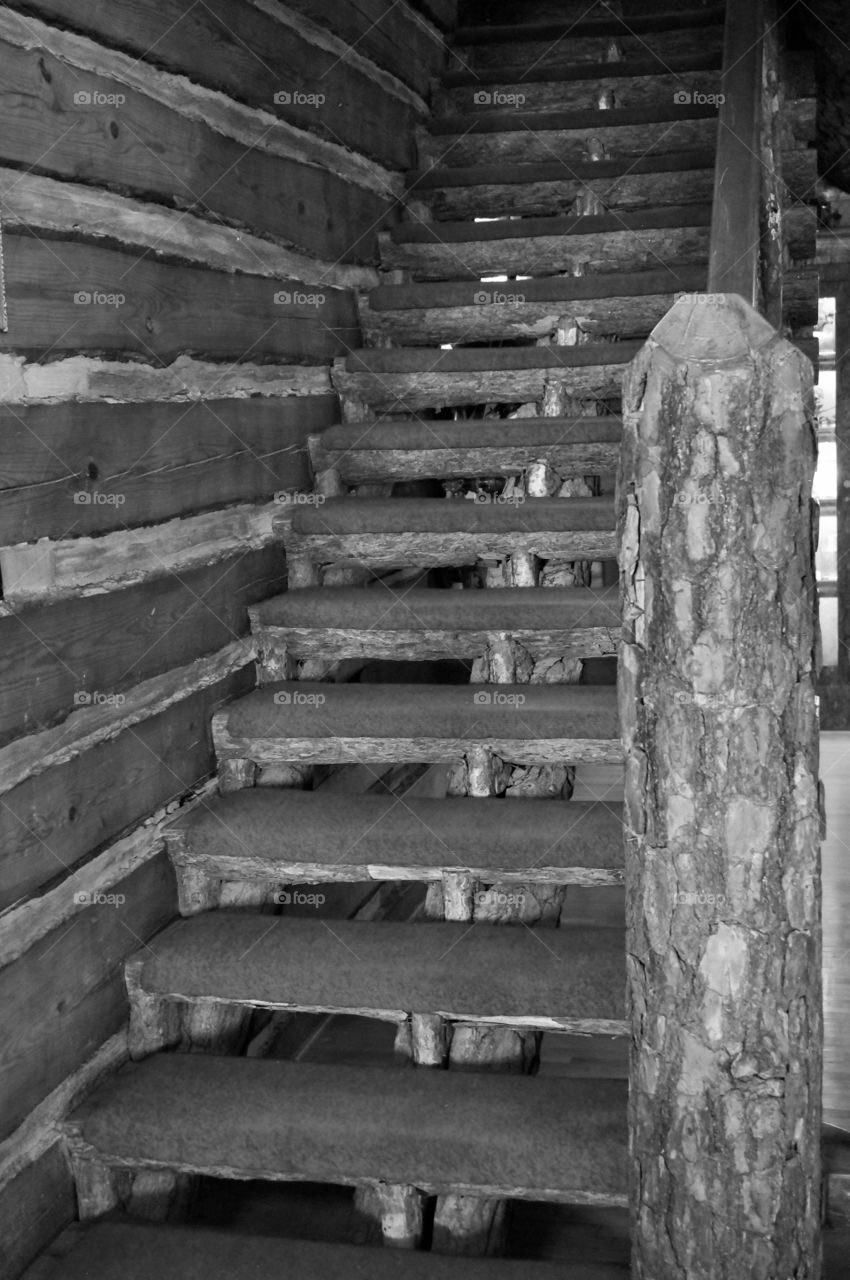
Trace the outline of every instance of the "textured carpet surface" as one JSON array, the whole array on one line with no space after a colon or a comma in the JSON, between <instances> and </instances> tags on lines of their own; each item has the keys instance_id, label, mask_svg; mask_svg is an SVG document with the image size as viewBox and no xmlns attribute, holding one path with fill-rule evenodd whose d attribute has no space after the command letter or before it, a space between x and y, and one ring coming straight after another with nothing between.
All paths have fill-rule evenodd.
<instances>
[{"instance_id":1,"label":"textured carpet surface","mask_svg":"<svg viewBox=\"0 0 850 1280\"><path fill-rule=\"evenodd\" d=\"M530 868L536 866L622 868L624 860L622 804L525 798L489 799L459 798L442 799L398 798L379 795L327 795L317 792L259 787L212 799L172 824L186 834L194 851L205 853L366 866L369 862L453 867L478 866Z\"/></svg>"},{"instance_id":2,"label":"textured carpet surface","mask_svg":"<svg viewBox=\"0 0 850 1280\"><path fill-rule=\"evenodd\" d=\"M534 498L521 503L483 502L434 498L365 499L332 498L320 506L306 506L296 509L292 518L292 530L305 534L414 533L497 533L507 529L531 533L588 530L614 530L616 521L613 503L607 498Z\"/></svg>"},{"instance_id":3,"label":"textured carpet surface","mask_svg":"<svg viewBox=\"0 0 850 1280\"><path fill-rule=\"evenodd\" d=\"M254 913L211 912L176 922L146 945L142 983L146 989L166 993L340 1008L526 1016L534 1015L623 1019L625 1015L625 943L622 929L570 928L536 930L490 924L361 922L349 920L274 919ZM522 885L490 891L505 896L522 894Z\"/></svg>"},{"instance_id":4,"label":"textured carpet surface","mask_svg":"<svg viewBox=\"0 0 850 1280\"><path fill-rule=\"evenodd\" d=\"M296 1180L350 1183L376 1179L448 1190L456 1186L534 1193L551 1189L567 1202L572 1194L625 1195L627 1176L626 1088L621 1081L595 1081L443 1071L349 1067L230 1057L163 1053L124 1067L96 1090L71 1117L80 1123L83 1139L108 1158L151 1162L201 1171L238 1170L242 1176L279 1176Z\"/></svg>"},{"instance_id":5,"label":"textured carpet surface","mask_svg":"<svg viewBox=\"0 0 850 1280\"><path fill-rule=\"evenodd\" d=\"M304 681L278 683L256 690L227 707L228 732L237 737L286 738L378 737L383 738L457 739L460 744L497 738L525 740L563 738L620 739L616 687L610 686L552 685L474 685L340 684Z\"/></svg>"},{"instance_id":6,"label":"textured carpet surface","mask_svg":"<svg viewBox=\"0 0 850 1280\"><path fill-rule=\"evenodd\" d=\"M587 588L509 588L496 590L432 590L415 588L398 594L384 587L368 588L309 588L280 594L256 606L256 615L265 625L423 631L432 629L506 631L519 629L547 631L597 627L619 630L621 623L618 589L614 588L598 591Z\"/></svg>"}]
</instances>

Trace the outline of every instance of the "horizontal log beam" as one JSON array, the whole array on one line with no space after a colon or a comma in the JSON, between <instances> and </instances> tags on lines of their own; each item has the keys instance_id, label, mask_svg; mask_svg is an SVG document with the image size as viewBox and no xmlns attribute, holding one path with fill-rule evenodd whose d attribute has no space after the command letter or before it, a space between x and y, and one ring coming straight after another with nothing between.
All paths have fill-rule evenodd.
<instances>
[{"instance_id":1,"label":"horizontal log beam","mask_svg":"<svg viewBox=\"0 0 850 1280\"><path fill-rule=\"evenodd\" d=\"M0 484L0 548L45 537L55 539L124 529L242 501L267 499L280 490L309 488L310 476L306 442L308 433L335 423L339 416L336 396L257 398L174 403L76 403L11 407L0 403L0 435L5 443Z\"/></svg>"},{"instance_id":2,"label":"horizontal log beam","mask_svg":"<svg viewBox=\"0 0 850 1280\"><path fill-rule=\"evenodd\" d=\"M77 741L90 743L120 730L123 715L132 716L160 697L155 686L144 683L158 677L178 688L184 665L204 656L213 669L219 653L232 664L251 662L253 651L248 631L247 606L282 589L286 579L281 556L274 548L246 555L175 578L149 582L123 591L58 602L0 619L0 678L5 696L0 721L0 778L0 792L38 769L40 759L68 758L78 752Z\"/></svg>"},{"instance_id":3,"label":"horizontal log beam","mask_svg":"<svg viewBox=\"0 0 850 1280\"><path fill-rule=\"evenodd\" d=\"M216 270L281 280L292 279L320 288L370 289L381 282L377 269L328 260L292 250L275 238L262 237L213 222L186 211L179 212L151 202L120 196L113 192L68 181L61 181L0 166L4 226L9 230L25 229L117 245L157 258L189 262Z\"/></svg>"},{"instance_id":4,"label":"horizontal log beam","mask_svg":"<svg viewBox=\"0 0 850 1280\"><path fill-rule=\"evenodd\" d=\"M8 330L0 334L0 350L40 355L45 349L57 356L86 349L123 355L132 352L165 365L188 350L216 359L285 361L322 363L359 345L359 324L351 292L328 287L317 289L298 281L268 279L174 264L71 240L46 240L17 232L4 237L6 287L10 320Z\"/></svg>"},{"instance_id":5,"label":"horizontal log beam","mask_svg":"<svg viewBox=\"0 0 850 1280\"><path fill-rule=\"evenodd\" d=\"M6 604L16 613L36 603L54 603L60 600L114 591L166 576L177 577L214 563L268 547L277 540L272 523L282 510L278 501L262 505L246 504L220 511L192 515L133 530L120 530L97 537L66 538L54 541L43 538L36 543L0 548L0 570Z\"/></svg>"},{"instance_id":6,"label":"horizontal log beam","mask_svg":"<svg viewBox=\"0 0 850 1280\"><path fill-rule=\"evenodd\" d=\"M143 361L117 362L91 356L74 356L47 363L29 363L25 357L0 353L0 384L4 391L3 400L6 405L52 403L74 400L83 403L111 400L118 401L184 403L193 400L213 400L225 397L276 397L325 395L332 392L329 369L325 366L261 364L249 362L221 365L182 355L165 369Z\"/></svg>"}]
</instances>

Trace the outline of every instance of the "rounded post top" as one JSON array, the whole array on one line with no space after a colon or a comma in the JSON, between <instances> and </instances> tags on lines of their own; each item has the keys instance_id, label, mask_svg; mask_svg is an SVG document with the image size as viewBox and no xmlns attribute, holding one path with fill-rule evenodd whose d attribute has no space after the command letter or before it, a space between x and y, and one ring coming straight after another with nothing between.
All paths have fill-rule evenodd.
<instances>
[{"instance_id":1,"label":"rounded post top","mask_svg":"<svg viewBox=\"0 0 850 1280\"><path fill-rule=\"evenodd\" d=\"M674 359L710 363L731 361L755 354L777 336L777 330L741 296L736 294L687 293L681 295L651 333L650 339Z\"/></svg>"}]
</instances>

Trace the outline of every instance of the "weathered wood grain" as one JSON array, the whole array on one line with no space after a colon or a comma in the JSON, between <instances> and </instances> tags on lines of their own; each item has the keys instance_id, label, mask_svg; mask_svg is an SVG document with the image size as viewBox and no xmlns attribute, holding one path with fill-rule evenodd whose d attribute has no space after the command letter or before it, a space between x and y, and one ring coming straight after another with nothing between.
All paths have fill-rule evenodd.
<instances>
[{"instance_id":1,"label":"weathered wood grain","mask_svg":"<svg viewBox=\"0 0 850 1280\"><path fill-rule=\"evenodd\" d=\"M131 530L118 530L99 537L78 537L52 541L44 538L37 542L0 549L0 560L5 602L17 613L29 606L115 591L158 578L177 578L208 565L264 549L276 541L272 520L280 514L280 502L263 504L244 504L218 511L193 515Z\"/></svg>"},{"instance_id":2,"label":"weathered wood grain","mask_svg":"<svg viewBox=\"0 0 850 1280\"><path fill-rule=\"evenodd\" d=\"M74 891L93 892L104 888L93 862L90 871L81 869L87 858L208 778L215 766L209 734L209 718L226 698L242 696L254 686L254 671L247 666L185 696L85 749L29 776L4 793L0 814L3 853L0 857L0 906L4 909L35 893L47 893L42 906L29 907L18 925L10 921L2 955L16 951L19 944L40 935L41 920L62 924ZM134 845L127 856L132 862Z\"/></svg>"},{"instance_id":3,"label":"weathered wood grain","mask_svg":"<svg viewBox=\"0 0 850 1280\"><path fill-rule=\"evenodd\" d=\"M276 119L337 147L373 157L397 169L409 161L412 145L412 127L418 116L409 100L392 93L386 77L364 73L369 69L360 58L347 59L305 39L292 25L283 26L257 4L246 5L238 0L210 0L188 8L179 0L96 0L82 11L69 0L36 0L20 7L48 19L51 25L27 18L29 45L37 40L50 51L67 50L77 61L118 74L126 69L128 83L166 81L161 69L198 86L193 95L200 100L211 97L201 86L263 111L273 124ZM9 17L0 29L20 34L22 24ZM81 37L60 28L66 23L87 35ZM311 93L325 99L317 104L309 100ZM289 94L289 102L275 95Z\"/></svg>"},{"instance_id":4,"label":"weathered wood grain","mask_svg":"<svg viewBox=\"0 0 850 1280\"><path fill-rule=\"evenodd\" d=\"M225 397L276 397L326 395L331 390L329 369L324 366L261 364L250 361L224 366L182 355L165 369L143 360L118 362L93 356L74 356L47 363L30 363L24 357L0 353L0 390L4 402L11 405L112 400L116 401L185 403L191 400L213 400Z\"/></svg>"},{"instance_id":5,"label":"weathered wood grain","mask_svg":"<svg viewBox=\"0 0 850 1280\"><path fill-rule=\"evenodd\" d=\"M472 44L457 43L452 50L456 61L449 65L465 68L510 71L506 78L516 78L515 70L527 71L532 68L541 79L551 69L583 63L594 64L605 61L607 48L611 39L616 39L622 60L638 57L652 57L659 71L664 71L669 60L710 52L719 53L722 47L723 27L716 9L696 11L703 24L692 29L685 27L653 32L649 38L633 31L634 23L623 24L621 30L614 32L609 19L607 33L582 35L580 25L565 39L570 27L562 23L545 28L538 39L527 38L533 34L533 26L509 28L513 34L503 41ZM497 35L497 29L477 28L491 36ZM562 35L552 34L558 29Z\"/></svg>"},{"instance_id":6,"label":"weathered wood grain","mask_svg":"<svg viewBox=\"0 0 850 1280\"><path fill-rule=\"evenodd\" d=\"M0 1127L1 1136L11 1133L27 1114L120 1028L126 1017L126 1005L120 966L125 957L165 924L176 912L173 874L164 855L138 869L119 887L124 903L95 905L78 913L72 925L64 925L0 971L2 1046L0 1053L4 1074L6 1101ZM34 1008L42 1011L37 1022L31 1017Z\"/></svg>"},{"instance_id":7,"label":"weathered wood grain","mask_svg":"<svg viewBox=\"0 0 850 1280\"><path fill-rule=\"evenodd\" d=\"M606 337L630 338L647 336L672 305L676 296L674 292L636 295L631 293L593 298L563 298L540 302L522 292L523 281L504 285L481 285L481 297L494 300L466 306L426 307L401 310L374 310L364 298L359 305L360 322L367 341L380 345L382 340L394 339L406 346L435 346L443 343L495 342L501 339L522 339L552 337L564 317L574 320L583 332L595 338ZM520 296L524 301L501 303L498 299L505 296ZM705 271L697 266L697 270L704 281Z\"/></svg>"},{"instance_id":8,"label":"weathered wood grain","mask_svg":"<svg viewBox=\"0 0 850 1280\"><path fill-rule=\"evenodd\" d=\"M306 443L308 433L335 422L339 414L335 395L276 398L266 397L222 399L177 403L76 403L12 407L0 403L0 433L5 444L0 463L0 547L44 537L57 538L107 532L247 500L262 500L281 490L306 488L310 477Z\"/></svg>"},{"instance_id":9,"label":"weathered wood grain","mask_svg":"<svg viewBox=\"0 0 850 1280\"><path fill-rule=\"evenodd\" d=\"M708 94L717 92L720 72L720 53L709 52L686 58L670 59L668 67L659 67L657 60L646 56L633 58L614 64L605 62L523 73L513 82L498 71L448 72L434 96L434 113L441 117L479 110L491 111L501 103L514 102L524 110L587 110L597 106L601 94L612 95L616 107L665 108L673 101L675 93ZM476 100L474 94L488 92L491 100Z\"/></svg>"},{"instance_id":10,"label":"weathered wood grain","mask_svg":"<svg viewBox=\"0 0 850 1280\"><path fill-rule=\"evenodd\" d=\"M183 576L148 582L121 592L69 600L0 618L0 679L5 695L0 721L0 742L5 744L22 733L30 735L63 721L72 711L85 723L120 717L130 704L129 691L139 682L170 671L205 654L213 655L247 631L247 606L283 588L285 577L282 555L273 548L243 556ZM0 790L19 769L11 764L12 757L28 761L27 770L47 747L41 738L30 753L23 742L13 750L4 748L0 757ZM75 740L69 723L58 736L68 746Z\"/></svg>"},{"instance_id":11,"label":"weathered wood grain","mask_svg":"<svg viewBox=\"0 0 850 1280\"><path fill-rule=\"evenodd\" d=\"M277 236L284 226L289 243L320 255L369 262L372 252L372 227L378 224L394 200L393 187L367 168L361 175L348 164L349 179L307 161L310 149L296 159L271 151L276 124L272 116L259 126L252 112L253 136L233 136L236 127L215 133L208 121L210 103L190 101L194 116L183 115L176 102L160 101L118 80L73 67L43 49L43 42L29 34L33 24L29 19L19 38L31 42L32 49L3 44L6 91L14 95L19 106L9 117L0 142L0 158L12 166L29 166L46 176L80 180L182 209L223 219L234 226ZM75 104L74 93L104 94L108 104L123 95L124 103L107 108ZM0 38L11 35L6 18L0 21ZM153 72L145 66L145 87L151 89ZM339 211L329 218L327 209Z\"/></svg>"},{"instance_id":12,"label":"weathered wood grain","mask_svg":"<svg viewBox=\"0 0 850 1280\"><path fill-rule=\"evenodd\" d=\"M811 370L803 358L735 294L706 305L684 299L672 310L629 371L624 387L624 449L618 485L624 625L618 686L626 761L626 859L629 995L632 1023L630 1084L631 1178L635 1209L634 1274L648 1280L686 1268L688 1277L723 1280L741 1275L820 1275L821 932L815 671L815 584L809 506L815 451Z\"/></svg>"},{"instance_id":13,"label":"weathered wood grain","mask_svg":"<svg viewBox=\"0 0 850 1280\"><path fill-rule=\"evenodd\" d=\"M45 240L26 234L7 234L4 239L6 288L11 320L8 331L0 333L0 351L39 355L46 349L57 356L87 350L125 355L132 352L166 364L188 351L213 359L320 363L359 345L356 308L349 292L329 287L317 289L297 281L266 279L173 264L70 240Z\"/></svg>"},{"instance_id":14,"label":"weathered wood grain","mask_svg":"<svg viewBox=\"0 0 850 1280\"><path fill-rule=\"evenodd\" d=\"M276 239L260 236L150 202L117 195L111 191L0 167L0 188L5 226L57 233L66 238L83 235L87 241L114 243L152 257L192 262L212 269L283 280L298 280L317 287L370 288L380 283L376 269L315 257L289 249Z\"/></svg>"},{"instance_id":15,"label":"weathered wood grain","mask_svg":"<svg viewBox=\"0 0 850 1280\"><path fill-rule=\"evenodd\" d=\"M699 226L694 213L685 208L680 211L681 227L638 226L626 229L634 214L622 214L620 227L603 231L581 233L583 222L590 226L594 219L584 218L517 220L520 227L527 221L535 221L537 230L528 229L527 237L509 237L510 223L505 224L505 239L476 239L478 227L468 224L466 241L442 235L447 223L434 223L431 242L401 240L382 232L379 236L382 264L386 269L406 271L416 280L479 280L486 275L521 275L530 270L537 277L561 273L578 274L649 270L663 262L678 265L694 265L707 261L709 232L707 223ZM551 233L545 225L551 221Z\"/></svg>"},{"instance_id":16,"label":"weathered wood grain","mask_svg":"<svg viewBox=\"0 0 850 1280\"><path fill-rule=\"evenodd\" d=\"M404 0L388 7L384 0L351 0L343 6L332 0L288 0L286 8L296 11L310 20L309 26L301 24L306 39L314 40L316 31L331 32L347 47L347 57L361 57L386 70L427 99L432 79L441 69L445 53L444 39L439 27ZM270 3L276 10L282 7L275 0Z\"/></svg>"},{"instance_id":17,"label":"weathered wood grain","mask_svg":"<svg viewBox=\"0 0 850 1280\"><path fill-rule=\"evenodd\" d=\"M718 127L716 111L699 106L676 107L672 96L668 112L642 112L628 108L591 113L596 119L570 127L559 124L559 114L545 112L525 116L526 128L507 127L504 131L469 128L469 117L461 117L457 133L431 132L419 153L420 168L426 163L459 166L544 162L560 159L572 164L580 162L585 155L591 138L601 143L609 157L638 157L714 146ZM657 117L648 121L633 120L641 114Z\"/></svg>"},{"instance_id":18,"label":"weathered wood grain","mask_svg":"<svg viewBox=\"0 0 850 1280\"><path fill-rule=\"evenodd\" d=\"M290 534L287 540L287 553L291 561L308 561L314 564L333 564L350 568L367 566L372 569L408 566L434 567L471 564L489 557L501 558L519 552L526 552L546 558L609 559L616 555L616 534L599 531L527 532L522 529L520 517L517 529L506 529L503 533L445 534L409 533L333 535Z\"/></svg>"}]
</instances>

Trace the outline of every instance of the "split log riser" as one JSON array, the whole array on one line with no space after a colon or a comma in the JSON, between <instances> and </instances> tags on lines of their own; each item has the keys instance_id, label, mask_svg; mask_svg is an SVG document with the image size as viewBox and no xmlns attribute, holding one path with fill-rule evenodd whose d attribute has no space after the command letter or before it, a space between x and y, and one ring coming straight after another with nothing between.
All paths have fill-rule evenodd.
<instances>
[{"instance_id":1,"label":"split log riser","mask_svg":"<svg viewBox=\"0 0 850 1280\"><path fill-rule=\"evenodd\" d=\"M798 354L737 298L716 307L716 331L704 317L710 310L679 305L629 372L624 392L625 442L618 489L625 630L618 685L626 755L628 969L632 1030L630 1121L636 1278L686 1280L819 1276L818 1223L821 1041L817 776L817 729L813 693L815 632L813 555L808 507L815 456L810 371ZM718 364L719 332L731 318L737 349Z\"/></svg>"}]
</instances>

